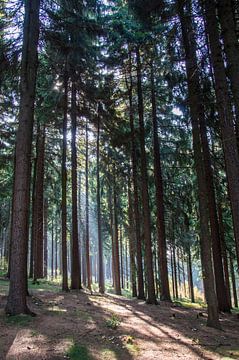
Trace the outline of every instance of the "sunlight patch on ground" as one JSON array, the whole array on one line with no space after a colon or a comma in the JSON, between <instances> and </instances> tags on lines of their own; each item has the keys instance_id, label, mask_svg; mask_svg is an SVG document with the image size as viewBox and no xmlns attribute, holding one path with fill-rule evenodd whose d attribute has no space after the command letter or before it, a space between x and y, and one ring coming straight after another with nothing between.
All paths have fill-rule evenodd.
<instances>
[{"instance_id":1,"label":"sunlight patch on ground","mask_svg":"<svg viewBox=\"0 0 239 360\"><path fill-rule=\"evenodd\" d=\"M37 338L32 336L32 331L28 329L23 329L18 332L7 354L6 359L6 360L25 359L29 359L34 358L34 356L38 355L41 344L42 343L46 342L46 338L42 335L37 335ZM42 358L46 357L46 353L45 349L41 346L41 354Z\"/></svg>"},{"instance_id":2,"label":"sunlight patch on ground","mask_svg":"<svg viewBox=\"0 0 239 360\"><path fill-rule=\"evenodd\" d=\"M101 352L101 356L102 360L117 360L117 356L113 350L109 349L105 348L107 349L103 349Z\"/></svg>"}]
</instances>

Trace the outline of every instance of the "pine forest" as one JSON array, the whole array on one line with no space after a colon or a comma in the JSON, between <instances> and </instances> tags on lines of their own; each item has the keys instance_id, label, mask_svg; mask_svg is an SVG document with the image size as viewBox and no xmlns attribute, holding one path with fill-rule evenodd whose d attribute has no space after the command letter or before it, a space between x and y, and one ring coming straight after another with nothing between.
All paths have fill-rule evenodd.
<instances>
[{"instance_id":1,"label":"pine forest","mask_svg":"<svg viewBox=\"0 0 239 360\"><path fill-rule=\"evenodd\" d=\"M50 359L93 360L131 360L171 359L197 360L239 359L239 64L239 0L0 0L0 360L46 360Z\"/></svg>"}]
</instances>

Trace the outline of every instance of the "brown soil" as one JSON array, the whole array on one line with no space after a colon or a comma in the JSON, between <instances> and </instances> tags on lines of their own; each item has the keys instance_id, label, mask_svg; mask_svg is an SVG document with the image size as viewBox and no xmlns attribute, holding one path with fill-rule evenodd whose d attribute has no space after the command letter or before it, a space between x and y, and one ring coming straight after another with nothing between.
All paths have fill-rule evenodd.
<instances>
[{"instance_id":1,"label":"brown soil","mask_svg":"<svg viewBox=\"0 0 239 360\"><path fill-rule=\"evenodd\" d=\"M92 295L85 292L53 293L44 291L35 293L29 300L29 306L38 315L34 318L26 318L29 322L24 324L18 323L9 323L9 319L4 314L5 296L0 296L0 359L15 360L69 359L67 352L73 343L88 349L89 356L79 356L71 359L92 359L109 360L120 359L124 360L133 359L145 360L158 359L201 359L205 360L224 359L239 359L239 327L237 315L221 315L221 323L223 331L213 329L206 327L206 314L194 309L188 309L167 303L158 305L146 305L144 302L111 295L100 296L96 294Z\"/></svg>"}]
</instances>

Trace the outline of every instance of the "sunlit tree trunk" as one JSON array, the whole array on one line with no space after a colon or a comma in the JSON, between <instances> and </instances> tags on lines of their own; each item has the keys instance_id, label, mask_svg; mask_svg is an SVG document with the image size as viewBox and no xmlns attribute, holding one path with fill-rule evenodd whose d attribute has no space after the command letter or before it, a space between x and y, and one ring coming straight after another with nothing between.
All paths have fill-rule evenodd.
<instances>
[{"instance_id":1,"label":"sunlit tree trunk","mask_svg":"<svg viewBox=\"0 0 239 360\"><path fill-rule=\"evenodd\" d=\"M230 268L231 276L232 286L234 302L234 307L237 307L238 309L238 300L237 291L235 275L234 267L234 263L232 255L230 253L229 261L230 259Z\"/></svg>"}]
</instances>

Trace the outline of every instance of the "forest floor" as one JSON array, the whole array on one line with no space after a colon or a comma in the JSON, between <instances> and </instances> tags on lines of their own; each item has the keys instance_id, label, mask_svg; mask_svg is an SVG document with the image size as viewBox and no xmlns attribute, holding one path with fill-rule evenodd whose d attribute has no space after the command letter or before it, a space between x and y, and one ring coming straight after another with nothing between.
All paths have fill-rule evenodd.
<instances>
[{"instance_id":1,"label":"forest floor","mask_svg":"<svg viewBox=\"0 0 239 360\"><path fill-rule=\"evenodd\" d=\"M62 293L59 287L47 283L33 286L30 291L32 295L29 299L29 306L37 315L36 317L24 316L7 317L4 313L8 284L6 280L0 279L0 359L15 360L34 360L53 359L92 360L96 359L105 360L124 360L135 359L140 360L163 359L198 359L203 360L226 359L239 359L239 327L238 314L234 313L230 315L221 314L220 319L223 331L217 330L206 327L206 311L198 307L187 307L173 303L161 303L157 305L147 305L142 301L131 299L110 294L102 296L96 293L91 295L85 291Z\"/></svg>"}]
</instances>

